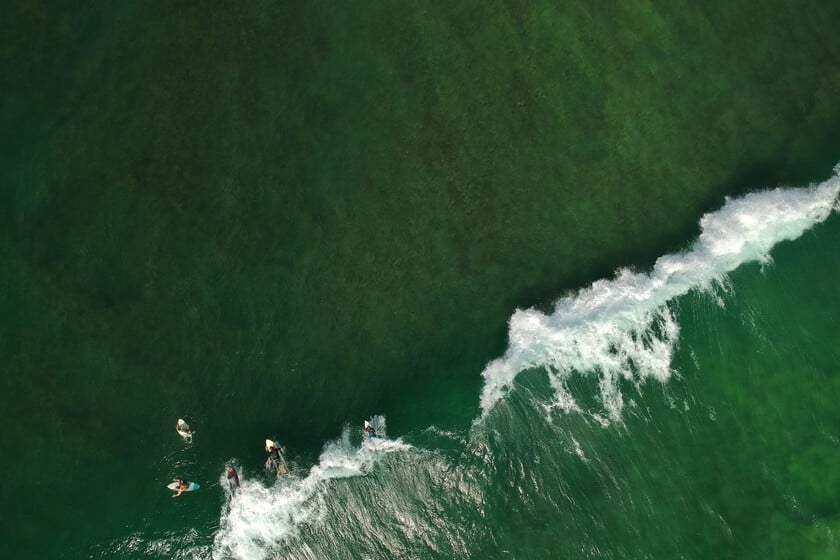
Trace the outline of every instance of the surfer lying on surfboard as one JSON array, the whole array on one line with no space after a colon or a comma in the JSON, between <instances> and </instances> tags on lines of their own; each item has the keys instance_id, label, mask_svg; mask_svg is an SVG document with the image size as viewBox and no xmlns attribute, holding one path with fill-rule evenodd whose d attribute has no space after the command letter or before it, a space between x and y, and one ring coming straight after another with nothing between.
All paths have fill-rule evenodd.
<instances>
[{"instance_id":1,"label":"surfer lying on surfboard","mask_svg":"<svg viewBox=\"0 0 840 560\"><path fill-rule=\"evenodd\" d=\"M179 496L183 493L188 490L190 484L183 480L179 479L173 482L179 483L176 489L176 493L171 497L175 498Z\"/></svg>"},{"instance_id":2,"label":"surfer lying on surfboard","mask_svg":"<svg viewBox=\"0 0 840 560\"><path fill-rule=\"evenodd\" d=\"M278 475L283 474L288 474L289 472L284 460L281 449L271 440L266 440L266 449L268 454L267 465L273 465L275 468Z\"/></svg>"},{"instance_id":3,"label":"surfer lying on surfboard","mask_svg":"<svg viewBox=\"0 0 840 560\"><path fill-rule=\"evenodd\" d=\"M179 496L185 492L190 492L196 490L200 488L200 484L194 482L190 482L179 479L175 479L173 482L167 485L167 488L177 493L172 496L174 498Z\"/></svg>"},{"instance_id":4,"label":"surfer lying on surfboard","mask_svg":"<svg viewBox=\"0 0 840 560\"><path fill-rule=\"evenodd\" d=\"M189 425L184 420L179 418L176 424L176 431L186 442L191 443L192 441L192 437L194 433L191 429Z\"/></svg>"},{"instance_id":5,"label":"surfer lying on surfboard","mask_svg":"<svg viewBox=\"0 0 840 560\"><path fill-rule=\"evenodd\" d=\"M368 421L364 421L364 430L367 436L371 439L379 437L374 427Z\"/></svg>"}]
</instances>

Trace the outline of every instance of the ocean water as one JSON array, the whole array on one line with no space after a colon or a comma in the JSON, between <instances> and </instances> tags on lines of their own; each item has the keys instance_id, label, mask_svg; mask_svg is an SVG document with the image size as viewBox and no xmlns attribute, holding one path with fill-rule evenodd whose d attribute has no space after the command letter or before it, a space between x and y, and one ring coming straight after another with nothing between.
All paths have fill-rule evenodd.
<instances>
[{"instance_id":1,"label":"ocean water","mask_svg":"<svg viewBox=\"0 0 840 560\"><path fill-rule=\"evenodd\" d=\"M190 495L178 504L169 528L157 523L95 547L93 557L208 558L707 558L829 558L838 553L840 442L837 285L840 278L840 176L810 188L763 191L727 201L725 207L703 217L701 236L683 251L661 257L650 272L624 271L560 298L550 313L520 309L510 320L510 349L485 369L480 414L471 425L429 426L398 435L381 428L382 439L363 440L358 422L325 443L317 460L292 459L292 475L277 481L254 462L244 469L242 490L231 496L221 478L211 490L220 518L197 525ZM190 465L191 448L175 441L166 468Z\"/></svg>"},{"instance_id":2,"label":"ocean water","mask_svg":"<svg viewBox=\"0 0 840 560\"><path fill-rule=\"evenodd\" d=\"M833 558L840 555L840 441L837 289L840 272L837 159L840 142L838 5L789 2L768 9L732 2L631 4L618 8L541 2L407 3L287 5L269 2L203 7L151 2L77 6L30 2L0 7L0 406L0 454L7 470L0 481L0 558L421 558ZM266 437L284 442L291 475L278 479L262 467ZM177 476L200 483L201 489L173 499L164 486ZM232 463L241 469L243 489L231 496L222 473ZM363 441L361 423L375 415L386 438ZM190 445L173 428L181 416L197 431Z\"/></svg>"}]
</instances>

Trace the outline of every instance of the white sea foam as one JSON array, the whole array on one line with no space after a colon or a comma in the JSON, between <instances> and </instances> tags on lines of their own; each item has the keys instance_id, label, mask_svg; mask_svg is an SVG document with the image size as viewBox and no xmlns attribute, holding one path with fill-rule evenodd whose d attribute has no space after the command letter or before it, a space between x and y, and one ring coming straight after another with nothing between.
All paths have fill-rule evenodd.
<instances>
[{"instance_id":1,"label":"white sea foam","mask_svg":"<svg viewBox=\"0 0 840 560\"><path fill-rule=\"evenodd\" d=\"M517 375L526 369L545 368L556 395L555 406L567 411L578 410L567 388L568 379L574 372L599 376L600 394L605 413L613 420L620 418L623 401L618 381L625 379L638 384L648 378L665 381L671 376L671 359L679 333L679 326L667 303L691 290L711 290L715 285L726 286L726 275L747 261L770 262L770 251L779 242L796 238L840 208L840 168L838 164L835 176L820 184L804 188L778 188L727 200L722 208L703 217L700 222L701 234L688 250L659 258L649 274L620 269L613 280L598 280L589 287L556 302L554 311L548 315L533 309L517 310L509 320L509 346L504 356L489 363L483 372L484 384L480 400L482 414L477 421L481 421L512 386Z\"/></svg>"},{"instance_id":2,"label":"white sea foam","mask_svg":"<svg viewBox=\"0 0 840 560\"><path fill-rule=\"evenodd\" d=\"M220 529L215 538L213 559L259 559L279 554L288 539L295 537L304 525L318 523L323 516L325 500L329 499L330 483L336 479L363 476L370 472L378 461L387 454L407 450L412 447L399 440L378 439L369 441L365 439L359 447L351 442L351 429L345 428L342 437L326 444L317 464L303 477L296 476L295 472L271 485L266 485L258 480L243 480L240 489L227 504L222 516Z\"/></svg>"},{"instance_id":3,"label":"white sea foam","mask_svg":"<svg viewBox=\"0 0 840 560\"><path fill-rule=\"evenodd\" d=\"M170 533L164 536L150 536L141 531L135 532L126 538L114 541L110 545L94 547L99 550L89 557L93 558L105 558L109 559L119 557L165 558L175 560L203 560L210 557L211 553L207 546L199 544L201 537L198 531L193 528L183 533Z\"/></svg>"}]
</instances>

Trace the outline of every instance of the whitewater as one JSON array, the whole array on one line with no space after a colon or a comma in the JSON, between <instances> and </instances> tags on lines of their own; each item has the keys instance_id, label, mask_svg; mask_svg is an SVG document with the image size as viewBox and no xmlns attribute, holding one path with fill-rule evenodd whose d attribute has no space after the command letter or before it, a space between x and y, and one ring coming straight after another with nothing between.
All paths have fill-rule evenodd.
<instances>
[{"instance_id":1,"label":"whitewater","mask_svg":"<svg viewBox=\"0 0 840 560\"><path fill-rule=\"evenodd\" d=\"M624 400L620 387L620 379L639 385L650 379L665 383L672 375L671 360L681 329L668 303L692 290L706 292L718 301L715 289L727 289L726 275L748 261L771 265L771 249L782 241L795 239L839 209L840 165L830 180L804 188L777 188L727 200L721 209L701 217L699 238L685 251L660 257L649 272L619 271L613 279L597 281L587 288L560 298L549 315L534 309L517 310L510 319L508 351L483 370L484 385L480 397L481 412L469 434L443 436L463 446L462 453L449 454L415 448L401 440L380 443L379 449L351 445L347 429L339 440L327 444L318 462L303 479L268 487L259 482L246 483L242 496L234 499L224 513L214 546L212 558L317 558L325 553L340 558L342 549L369 549L371 557L448 557L470 551L470 542L485 533L480 527L465 527L429 512L426 507L441 515L466 507L481 509L494 461L484 424L523 370L544 369L554 395L545 409L584 413L566 386L571 375L597 376L603 411L586 411L603 425L620 420ZM453 489L445 497L432 488L437 483ZM579 443L572 439L575 453L585 459ZM459 502L456 507L437 503L444 500Z\"/></svg>"},{"instance_id":2,"label":"whitewater","mask_svg":"<svg viewBox=\"0 0 840 560\"><path fill-rule=\"evenodd\" d=\"M482 373L484 384L480 401L482 413L477 421L483 420L511 387L520 372L535 368L545 368L555 392L553 407L567 411L579 409L567 388L567 380L575 373L598 376L604 410L591 413L605 423L620 419L623 401L618 382L623 379L639 384L648 378L663 382L671 376L671 359L679 333L679 326L667 303L693 290L712 292L717 287L726 289L726 275L746 262L757 261L765 265L771 263L770 251L779 242L795 239L828 217L837 206L840 181L838 165L832 178L820 184L804 188L778 188L727 200L721 210L705 215L700 222L701 234L687 251L660 257L650 272L619 271L614 279L597 281L587 288L557 300L553 312L547 315L535 309L517 310L509 321L509 346L504 356L490 363Z\"/></svg>"},{"instance_id":3,"label":"whitewater","mask_svg":"<svg viewBox=\"0 0 840 560\"><path fill-rule=\"evenodd\" d=\"M348 549L364 558L516 557L496 542L492 528L484 522L499 490L498 472L516 472L516 477L501 484L526 504L537 491L560 510L567 492L552 474L539 474L533 467L541 462L545 473L564 472L559 460L538 449L555 447L555 442L529 441L520 436L537 417L549 420L557 413L591 419L601 429L622 421L627 384L641 390L649 382L664 384L674 375L672 359L680 337L679 319L671 302L692 291L701 292L723 306L719 292L729 290L727 275L748 261L772 266L771 250L779 243L796 239L840 209L840 164L831 179L805 188L776 188L726 200L723 207L702 217L699 236L686 250L660 257L649 271L618 270L614 278L597 281L585 289L560 297L550 314L534 309L517 310L509 320L509 346L504 355L485 366L479 402L480 412L471 427L461 430L432 427L397 438L362 439L359 429L344 428L339 438L326 443L316 464L308 469L291 462L291 476L269 483L266 476L244 472L240 492L226 495L212 544L197 544L191 536L148 541L138 534L115 545L110 552L127 550L153 557L233 559L294 558L348 558ZM560 451L584 464L600 461L598 469L610 473L609 462L599 460L597 448L569 427L539 432L564 438ZM524 391L526 409L502 405L517 391L519 376L528 370L547 377L549 396ZM569 384L577 375L597 385L597 406L579 402ZM623 483L609 475L602 484L621 494ZM494 553L486 557L475 543L491 543ZM601 557L596 549L581 556Z\"/></svg>"}]
</instances>

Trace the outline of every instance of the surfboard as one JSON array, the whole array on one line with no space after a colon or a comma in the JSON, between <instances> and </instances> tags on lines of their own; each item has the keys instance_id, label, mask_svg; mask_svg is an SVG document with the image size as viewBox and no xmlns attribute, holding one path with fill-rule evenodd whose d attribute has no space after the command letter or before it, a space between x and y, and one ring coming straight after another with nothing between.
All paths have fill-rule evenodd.
<instances>
[{"instance_id":1,"label":"surfboard","mask_svg":"<svg viewBox=\"0 0 840 560\"><path fill-rule=\"evenodd\" d=\"M189 443L191 443L193 434L188 424L184 420L179 418L176 425L176 431L183 439Z\"/></svg>"},{"instance_id":2,"label":"surfboard","mask_svg":"<svg viewBox=\"0 0 840 560\"><path fill-rule=\"evenodd\" d=\"M200 488L200 484L193 482L188 482L188 486L186 490L187 492L196 490ZM167 485L167 488L174 491L178 491L179 483L175 481Z\"/></svg>"},{"instance_id":3,"label":"surfboard","mask_svg":"<svg viewBox=\"0 0 840 560\"><path fill-rule=\"evenodd\" d=\"M265 448L268 453L272 447L277 448L280 452L280 466L279 468L273 465L271 459L267 460L266 465L267 468L271 468L273 467L277 470L278 478L281 473L281 468L284 472L284 474L288 474L288 467L286 466L285 459L283 455L283 451L282 446L270 439L265 439Z\"/></svg>"},{"instance_id":4,"label":"surfboard","mask_svg":"<svg viewBox=\"0 0 840 560\"><path fill-rule=\"evenodd\" d=\"M372 438L376 437L376 436L367 432L368 428L372 427L369 421L365 420L363 428L364 428L365 434L368 438Z\"/></svg>"},{"instance_id":5,"label":"surfboard","mask_svg":"<svg viewBox=\"0 0 840 560\"><path fill-rule=\"evenodd\" d=\"M365 439L381 439L385 437L385 430L380 416L374 416L369 420L365 420ZM373 428L374 434L370 434L367 430L369 428Z\"/></svg>"},{"instance_id":6,"label":"surfboard","mask_svg":"<svg viewBox=\"0 0 840 560\"><path fill-rule=\"evenodd\" d=\"M240 473L236 467L231 466L225 469L225 477L227 481L228 487L231 492L236 492L239 488L241 484ZM228 470L232 468L234 471L234 475L232 478Z\"/></svg>"}]
</instances>

